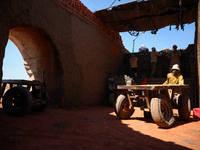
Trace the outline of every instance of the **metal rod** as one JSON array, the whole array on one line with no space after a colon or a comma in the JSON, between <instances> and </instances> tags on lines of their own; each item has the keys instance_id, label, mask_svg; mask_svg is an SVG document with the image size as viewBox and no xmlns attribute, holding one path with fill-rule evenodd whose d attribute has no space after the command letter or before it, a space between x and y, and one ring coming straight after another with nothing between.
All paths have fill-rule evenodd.
<instances>
[{"instance_id":1,"label":"metal rod","mask_svg":"<svg viewBox=\"0 0 200 150\"><path fill-rule=\"evenodd\" d=\"M114 4L116 0L114 0L114 1L110 6L110 7Z\"/></svg>"}]
</instances>

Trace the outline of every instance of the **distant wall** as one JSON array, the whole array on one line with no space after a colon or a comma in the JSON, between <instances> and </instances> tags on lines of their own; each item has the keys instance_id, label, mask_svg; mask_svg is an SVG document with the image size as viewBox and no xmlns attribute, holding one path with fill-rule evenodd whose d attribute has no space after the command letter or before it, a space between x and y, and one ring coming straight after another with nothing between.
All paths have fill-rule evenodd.
<instances>
[{"instance_id":1,"label":"distant wall","mask_svg":"<svg viewBox=\"0 0 200 150\"><path fill-rule=\"evenodd\" d=\"M177 50L181 53L180 62L181 66L180 64L181 73L184 77L185 78L196 78L197 73L196 70L196 66L197 66L196 62L194 58L195 57L194 44L190 44L186 49L181 49ZM147 52L140 52L138 53L134 53L137 58L139 59L138 62L138 67L137 72L140 77L144 71L146 74L149 79L151 75L151 52L145 53ZM168 75L166 74L169 73L170 59L168 59L166 55L171 51L169 50L162 52L162 55L157 57L157 66L155 76L155 78L164 78ZM130 75L130 66L129 62L130 54L125 54L124 59L124 73Z\"/></svg>"},{"instance_id":2,"label":"distant wall","mask_svg":"<svg viewBox=\"0 0 200 150\"><path fill-rule=\"evenodd\" d=\"M182 50L178 50L181 54L180 60L180 64L181 74L182 74L184 78L185 84L189 84L190 88L182 91L188 94L189 98L190 96L191 104L192 108L199 107L199 102L197 78L197 65L195 57L195 53L194 44L190 44L186 49ZM150 56L151 52L147 53L134 53L137 58L139 59L138 64L138 70L137 68L138 77L141 77L142 73L145 72L147 76L147 80L148 84L163 84L166 79L167 75L169 72L170 59L167 58L166 55L169 51L165 51L162 56L157 57L157 67L156 71L155 78L150 78L151 74L151 61L150 63L151 58ZM130 67L129 60L130 54L125 54L124 59L124 64L123 73L121 74L125 74L130 75Z\"/></svg>"}]
</instances>

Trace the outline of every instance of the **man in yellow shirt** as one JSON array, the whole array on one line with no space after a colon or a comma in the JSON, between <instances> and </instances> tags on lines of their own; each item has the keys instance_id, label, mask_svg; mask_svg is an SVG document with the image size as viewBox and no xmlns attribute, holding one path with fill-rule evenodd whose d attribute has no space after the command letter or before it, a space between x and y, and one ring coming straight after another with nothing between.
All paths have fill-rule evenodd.
<instances>
[{"instance_id":1,"label":"man in yellow shirt","mask_svg":"<svg viewBox=\"0 0 200 150\"><path fill-rule=\"evenodd\" d=\"M173 65L171 69L171 73L168 73L167 76L167 80L162 84L177 84L182 85L184 84L184 80L182 75L180 73L180 69L178 64L174 64L176 65ZM174 95L173 100L175 100L175 103L178 104L177 101L178 103L178 97L179 97L181 93L181 89L175 89L174 91ZM167 90L169 91L170 99L172 95L172 89Z\"/></svg>"}]
</instances>

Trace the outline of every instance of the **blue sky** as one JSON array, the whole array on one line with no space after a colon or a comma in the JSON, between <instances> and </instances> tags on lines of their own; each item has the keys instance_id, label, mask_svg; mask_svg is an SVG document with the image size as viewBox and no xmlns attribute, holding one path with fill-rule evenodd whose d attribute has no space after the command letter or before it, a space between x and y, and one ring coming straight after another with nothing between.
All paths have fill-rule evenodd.
<instances>
[{"instance_id":1,"label":"blue sky","mask_svg":"<svg viewBox=\"0 0 200 150\"><path fill-rule=\"evenodd\" d=\"M187 47L188 45L194 43L195 27L195 23L191 23L193 24L186 24L184 28L184 31L180 29L181 30L176 30L174 25L171 27L171 31L170 32L169 27L161 28L163 29L158 30L157 34L151 34L149 30L143 34L143 33L135 40L134 49L135 52L138 52L138 49L142 46L140 45L144 45L147 47L151 50L152 47L156 47L157 51L159 51L165 48L170 48L170 50L175 43L178 47L178 49L188 48ZM25 70L22 57L17 47L9 40L7 45L6 48L5 55L3 63L3 79L29 79L29 78ZM121 1L115 0L80 0L85 6L93 12L102 9L109 7L113 2L115 3L111 6L118 5L124 3L131 2L131 0L119 0ZM127 49L131 52L132 52L133 45L133 41L136 37L135 36L131 36L128 32L123 32L119 34L122 36L122 40L125 47Z\"/></svg>"},{"instance_id":2,"label":"blue sky","mask_svg":"<svg viewBox=\"0 0 200 150\"><path fill-rule=\"evenodd\" d=\"M144 32L146 33L140 35L135 41L134 47L134 51L137 52L141 45L144 45L150 49L155 46L158 52L159 51L165 48L170 48L170 50L175 43L178 47L178 49L180 49L187 48L188 44L193 44L194 42L195 27L195 23L191 23L193 24L186 24L183 32L180 28L180 30L176 30L174 25L171 27L171 31L169 30L169 26L158 30L157 34L153 34L152 35L150 31ZM121 4L131 2L132 0L105 0L80 0L85 6L93 12L102 9L109 7L114 2L112 6ZM131 36L128 32L123 32L119 34L122 36L123 43L126 49L128 49L131 53L132 51L133 45L133 41L136 37L135 36Z\"/></svg>"},{"instance_id":3,"label":"blue sky","mask_svg":"<svg viewBox=\"0 0 200 150\"><path fill-rule=\"evenodd\" d=\"M3 79L24 79L29 80L29 77L25 70L25 68L23 62L22 56L18 49L12 41L8 40L7 46L6 47L5 54L3 62Z\"/></svg>"}]
</instances>

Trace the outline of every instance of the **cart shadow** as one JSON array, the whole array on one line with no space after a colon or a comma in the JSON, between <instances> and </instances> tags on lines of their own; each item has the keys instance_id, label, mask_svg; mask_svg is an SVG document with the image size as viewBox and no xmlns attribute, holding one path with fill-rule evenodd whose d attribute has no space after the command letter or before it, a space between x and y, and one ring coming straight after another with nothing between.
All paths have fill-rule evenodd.
<instances>
[{"instance_id":1,"label":"cart shadow","mask_svg":"<svg viewBox=\"0 0 200 150\"><path fill-rule=\"evenodd\" d=\"M174 142L166 141L146 135L127 126L127 124L123 124L119 118L115 115L112 108L97 106L99 107L87 107L70 110L47 108L45 112L39 115L36 113L30 112L22 117L13 117L9 116L0 108L0 117L2 120L0 123L1 130L0 138L6 137L3 143L0 142L4 149L10 149L14 148L19 150L22 145L26 148L31 147L25 143L36 140L37 144L50 140L55 142L50 143L44 147L36 144L36 146L41 146L40 149L46 148L44 149L50 148L55 145L56 140L58 143L56 144L65 143L58 146L64 146L65 148L61 147L61 149L70 148L72 147L78 149L92 149L88 145L97 147L95 149L104 149L108 150L113 149L131 149L131 147L135 149L179 149L190 150L190 148L177 144ZM132 120L140 120L144 121L148 123L154 123L151 118L133 117ZM26 126L26 131L24 128L24 123ZM32 134L27 134L27 131L31 133ZM8 130L12 127L12 131ZM14 141L21 141L18 143Z\"/></svg>"},{"instance_id":2,"label":"cart shadow","mask_svg":"<svg viewBox=\"0 0 200 150\"><path fill-rule=\"evenodd\" d=\"M178 127L179 126L193 122L197 122L200 120L198 119L194 119L192 115L191 115L189 120L187 121L180 120L179 116L174 116L175 120L175 121L170 128ZM153 119L153 118L138 117L133 117L125 120L136 120L143 121L147 123L155 123ZM160 126L159 128L161 128Z\"/></svg>"},{"instance_id":3,"label":"cart shadow","mask_svg":"<svg viewBox=\"0 0 200 150\"><path fill-rule=\"evenodd\" d=\"M137 117L133 118L129 118L135 120L143 121L147 123L154 123L153 119L151 118Z\"/></svg>"},{"instance_id":4,"label":"cart shadow","mask_svg":"<svg viewBox=\"0 0 200 150\"><path fill-rule=\"evenodd\" d=\"M193 122L198 122L199 120L198 119L194 119L192 115L191 115L189 120L187 121L180 120L179 116L174 116L175 120L175 121L172 126L172 128L175 127L179 126Z\"/></svg>"}]
</instances>

